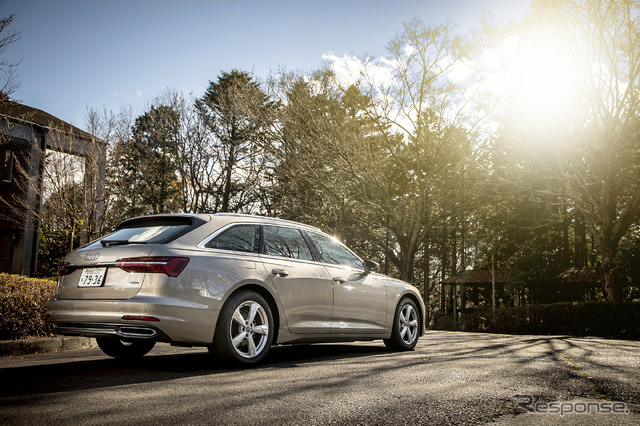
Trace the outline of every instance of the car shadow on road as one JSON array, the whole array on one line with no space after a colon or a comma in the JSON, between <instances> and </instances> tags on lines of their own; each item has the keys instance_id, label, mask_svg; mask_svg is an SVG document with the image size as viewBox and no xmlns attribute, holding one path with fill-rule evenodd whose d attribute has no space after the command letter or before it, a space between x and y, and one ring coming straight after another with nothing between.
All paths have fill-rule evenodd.
<instances>
[{"instance_id":1,"label":"car shadow on road","mask_svg":"<svg viewBox=\"0 0 640 426\"><path fill-rule=\"evenodd\" d=\"M141 359L127 362L109 358L69 361L68 359L54 358L47 362L36 365L4 368L0 369L0 398L109 387L210 375L226 374L248 369L287 368L298 366L303 363L323 362L330 360L358 358L385 353L386 349L383 345L375 346L340 344L322 344L320 345L302 345L274 347L261 364L253 367L240 367L226 366L210 356L205 349L165 349L155 350ZM99 350L88 349L94 354Z\"/></svg>"},{"instance_id":2,"label":"car shadow on road","mask_svg":"<svg viewBox=\"0 0 640 426\"><path fill-rule=\"evenodd\" d=\"M366 356L390 353L386 347L380 343L379 345L331 344L317 344L299 345L281 346L272 348L263 365L273 367L284 368L296 366L305 363L342 359L355 358L361 358Z\"/></svg>"}]
</instances>

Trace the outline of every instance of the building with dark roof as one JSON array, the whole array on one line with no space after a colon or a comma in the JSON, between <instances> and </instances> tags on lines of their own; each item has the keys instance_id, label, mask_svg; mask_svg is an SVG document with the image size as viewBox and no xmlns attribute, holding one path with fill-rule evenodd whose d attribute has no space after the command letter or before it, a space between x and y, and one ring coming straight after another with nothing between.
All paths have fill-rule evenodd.
<instances>
[{"instance_id":1,"label":"building with dark roof","mask_svg":"<svg viewBox=\"0 0 640 426\"><path fill-rule=\"evenodd\" d=\"M84 176L85 186L90 182L99 182L94 186L97 193L97 206L90 210L97 215L102 215L105 171L106 151L106 144L88 133L41 110L10 101L0 101L0 272L5 272L33 276L37 271L40 217L43 201L43 176L47 151L51 150L82 157L86 163Z\"/></svg>"}]
</instances>

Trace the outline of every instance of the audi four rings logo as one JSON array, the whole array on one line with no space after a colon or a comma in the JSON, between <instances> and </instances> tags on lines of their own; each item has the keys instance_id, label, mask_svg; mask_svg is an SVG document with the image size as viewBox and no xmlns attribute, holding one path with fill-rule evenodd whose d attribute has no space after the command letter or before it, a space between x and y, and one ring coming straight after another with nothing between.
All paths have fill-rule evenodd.
<instances>
[{"instance_id":1,"label":"audi four rings logo","mask_svg":"<svg viewBox=\"0 0 640 426\"><path fill-rule=\"evenodd\" d=\"M98 259L100 255L100 253L96 252L90 252L92 253L88 253L84 256L84 260L87 261L94 261Z\"/></svg>"}]
</instances>

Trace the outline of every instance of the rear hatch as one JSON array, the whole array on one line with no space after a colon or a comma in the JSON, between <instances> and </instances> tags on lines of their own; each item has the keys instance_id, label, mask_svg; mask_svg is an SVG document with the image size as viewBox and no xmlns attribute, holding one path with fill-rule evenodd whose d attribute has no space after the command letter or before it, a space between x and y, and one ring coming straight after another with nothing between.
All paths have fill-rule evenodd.
<instances>
[{"instance_id":1,"label":"rear hatch","mask_svg":"<svg viewBox=\"0 0 640 426\"><path fill-rule=\"evenodd\" d=\"M65 256L59 274L58 297L62 299L86 299L119 300L129 299L136 295L143 285L147 272L160 272L170 276L176 268L184 268L189 259L152 257L152 251L161 244L168 244L204 222L195 217L183 216L156 216L130 219L119 225L114 232L86 246L72 252Z\"/></svg>"}]
</instances>

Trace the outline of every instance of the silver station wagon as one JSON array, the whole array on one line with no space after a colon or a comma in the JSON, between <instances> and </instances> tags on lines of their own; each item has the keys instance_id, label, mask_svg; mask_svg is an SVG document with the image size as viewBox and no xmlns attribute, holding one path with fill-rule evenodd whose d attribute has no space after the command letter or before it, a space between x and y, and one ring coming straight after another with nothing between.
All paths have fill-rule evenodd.
<instances>
[{"instance_id":1,"label":"silver station wagon","mask_svg":"<svg viewBox=\"0 0 640 426\"><path fill-rule=\"evenodd\" d=\"M151 350L157 341L183 346L206 346L213 355L225 362L239 364L253 364L264 358L273 344L372 340L381 339L392 350L412 350L424 330L424 305L418 290L410 284L375 273L379 266L374 262L361 259L337 240L313 227L289 221L248 215L226 214L202 215L173 214L141 217L125 220L110 234L68 254L60 268L56 294L49 304L50 322L58 334L93 336L104 353L115 358L139 358Z\"/></svg>"}]
</instances>

